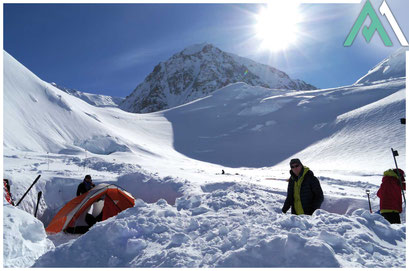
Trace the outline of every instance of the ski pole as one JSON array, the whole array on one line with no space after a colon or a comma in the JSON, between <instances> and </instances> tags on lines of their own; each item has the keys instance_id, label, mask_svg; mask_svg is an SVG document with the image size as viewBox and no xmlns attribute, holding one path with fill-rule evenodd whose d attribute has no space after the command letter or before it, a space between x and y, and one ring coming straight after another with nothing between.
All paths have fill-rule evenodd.
<instances>
[{"instance_id":1,"label":"ski pole","mask_svg":"<svg viewBox=\"0 0 409 271\"><path fill-rule=\"evenodd\" d=\"M17 207L20 203L31 189L41 176L42 175L38 175L38 176L31 185L22 197L18 202L16 205Z\"/></svg>"},{"instance_id":2,"label":"ski pole","mask_svg":"<svg viewBox=\"0 0 409 271\"><path fill-rule=\"evenodd\" d=\"M367 198L368 196L369 209L372 214L372 210L370 201L370 197L369 196L370 190L366 190Z\"/></svg>"},{"instance_id":3,"label":"ski pole","mask_svg":"<svg viewBox=\"0 0 409 271\"><path fill-rule=\"evenodd\" d=\"M38 209L38 206L42 195L42 191L39 191L38 193L38 197L36 206L35 210L34 217L36 217Z\"/></svg>"},{"instance_id":4,"label":"ski pole","mask_svg":"<svg viewBox=\"0 0 409 271\"><path fill-rule=\"evenodd\" d=\"M404 192L403 188L401 175L399 170L398 167L396 159L396 156L400 156L399 155L397 150L393 150L393 148L391 148L392 153L393 155L396 168L398 176L400 186L404 201L406 207L406 201Z\"/></svg>"}]
</instances>

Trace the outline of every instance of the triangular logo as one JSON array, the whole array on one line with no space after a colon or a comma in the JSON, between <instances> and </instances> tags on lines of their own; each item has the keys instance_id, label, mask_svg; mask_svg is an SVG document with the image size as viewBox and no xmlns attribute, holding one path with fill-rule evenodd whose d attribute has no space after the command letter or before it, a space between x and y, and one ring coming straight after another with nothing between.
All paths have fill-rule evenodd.
<instances>
[{"instance_id":1,"label":"triangular logo","mask_svg":"<svg viewBox=\"0 0 409 271\"><path fill-rule=\"evenodd\" d=\"M370 17L371 23L369 27L365 26L362 31L363 35L368 43L371 40L376 31L378 32L385 46L392 46L392 43L382 24L373 7L369 0L367 0L363 8L351 30L345 42L344 41L344 46L351 46L356 37L365 21L368 16Z\"/></svg>"}]
</instances>

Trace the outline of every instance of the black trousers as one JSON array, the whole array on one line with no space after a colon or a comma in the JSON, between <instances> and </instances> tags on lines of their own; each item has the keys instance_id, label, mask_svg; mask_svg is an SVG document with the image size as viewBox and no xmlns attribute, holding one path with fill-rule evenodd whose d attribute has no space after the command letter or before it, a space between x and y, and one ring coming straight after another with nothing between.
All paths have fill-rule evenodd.
<instances>
[{"instance_id":1,"label":"black trousers","mask_svg":"<svg viewBox=\"0 0 409 271\"><path fill-rule=\"evenodd\" d=\"M400 215L399 213L382 213L381 215L392 224L401 224Z\"/></svg>"}]
</instances>

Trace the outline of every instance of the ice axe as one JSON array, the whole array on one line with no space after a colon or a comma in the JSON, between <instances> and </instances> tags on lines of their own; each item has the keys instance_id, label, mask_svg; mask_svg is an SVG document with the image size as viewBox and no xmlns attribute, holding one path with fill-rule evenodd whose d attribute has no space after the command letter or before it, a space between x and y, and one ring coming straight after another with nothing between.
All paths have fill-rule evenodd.
<instances>
[{"instance_id":1,"label":"ice axe","mask_svg":"<svg viewBox=\"0 0 409 271\"><path fill-rule=\"evenodd\" d=\"M370 190L366 190L366 192L368 199L370 213L372 213L372 210L370 200L369 193L370 195Z\"/></svg>"},{"instance_id":2,"label":"ice axe","mask_svg":"<svg viewBox=\"0 0 409 271\"><path fill-rule=\"evenodd\" d=\"M404 192L402 182L402 177L398 168L397 162L396 160L396 156L400 156L399 155L398 151L393 149L392 147L391 149L393 156L395 164L398 177L400 186L402 193L405 205L406 205L406 201Z\"/></svg>"}]
</instances>

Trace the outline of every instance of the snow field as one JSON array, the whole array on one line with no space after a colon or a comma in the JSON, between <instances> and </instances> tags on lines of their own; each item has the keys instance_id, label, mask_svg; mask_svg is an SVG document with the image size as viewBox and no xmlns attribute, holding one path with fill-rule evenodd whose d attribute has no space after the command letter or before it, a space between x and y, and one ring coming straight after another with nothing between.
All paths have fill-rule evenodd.
<instances>
[{"instance_id":1,"label":"snow field","mask_svg":"<svg viewBox=\"0 0 409 271\"><path fill-rule=\"evenodd\" d=\"M371 214L366 210L358 209L347 215L341 215L319 210L312 216L294 216L287 214L281 214L281 207L285 196L260 190L258 186L233 183L213 183L202 186L203 193L183 196L177 199L174 207L162 199L149 204L138 198L135 206L106 221L98 223L88 233L73 241L60 246L44 255L36 262L35 267L227 267L397 267L405 265L405 251L402 247L405 242L406 231L404 225L391 225L378 214Z\"/></svg>"}]
</instances>

